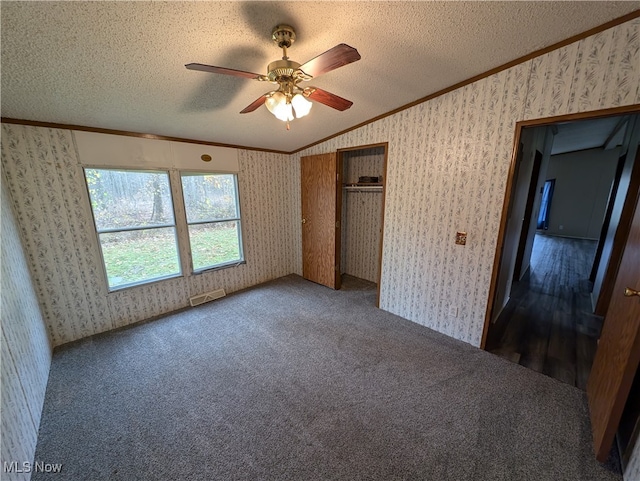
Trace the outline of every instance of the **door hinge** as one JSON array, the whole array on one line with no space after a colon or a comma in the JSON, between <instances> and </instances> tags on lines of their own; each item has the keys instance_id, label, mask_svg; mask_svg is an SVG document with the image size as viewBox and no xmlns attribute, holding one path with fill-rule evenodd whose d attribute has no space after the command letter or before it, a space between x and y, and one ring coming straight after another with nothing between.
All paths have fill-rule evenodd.
<instances>
[{"instance_id":1,"label":"door hinge","mask_svg":"<svg viewBox=\"0 0 640 481\"><path fill-rule=\"evenodd\" d=\"M340 221L336 221L335 225L336 229L339 229L340 227Z\"/></svg>"}]
</instances>

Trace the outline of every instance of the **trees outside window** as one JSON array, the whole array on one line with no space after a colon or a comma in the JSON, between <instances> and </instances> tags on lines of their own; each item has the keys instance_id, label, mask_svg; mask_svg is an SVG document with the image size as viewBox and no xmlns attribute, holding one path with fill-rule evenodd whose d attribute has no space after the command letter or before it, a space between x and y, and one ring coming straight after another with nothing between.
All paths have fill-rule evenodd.
<instances>
[{"instance_id":1,"label":"trees outside window","mask_svg":"<svg viewBox=\"0 0 640 481\"><path fill-rule=\"evenodd\" d=\"M175 219L170 177L168 171L85 168L85 174L94 220L105 268L109 291L181 275L180 251L176 223L186 226L189 238L184 240L183 252L189 251L194 272L221 267L235 265L244 261L242 245L241 223L236 174L190 173L180 173L186 216Z\"/></svg>"},{"instance_id":2,"label":"trees outside window","mask_svg":"<svg viewBox=\"0 0 640 481\"><path fill-rule=\"evenodd\" d=\"M108 288L112 290L174 276L181 275L175 220L168 173L164 171L138 171L107 169L88 169L85 173L97 233L107 276Z\"/></svg>"},{"instance_id":3,"label":"trees outside window","mask_svg":"<svg viewBox=\"0 0 640 481\"><path fill-rule=\"evenodd\" d=\"M236 174L181 173L182 185L193 267L195 271L236 264L243 261L240 211L238 198L237 179Z\"/></svg>"}]
</instances>

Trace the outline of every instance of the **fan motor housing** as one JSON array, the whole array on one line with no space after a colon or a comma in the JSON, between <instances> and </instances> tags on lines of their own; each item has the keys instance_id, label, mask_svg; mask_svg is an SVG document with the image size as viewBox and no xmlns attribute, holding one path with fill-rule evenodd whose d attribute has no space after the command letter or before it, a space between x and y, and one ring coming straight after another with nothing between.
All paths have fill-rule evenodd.
<instances>
[{"instance_id":1,"label":"fan motor housing","mask_svg":"<svg viewBox=\"0 0 640 481\"><path fill-rule=\"evenodd\" d=\"M290 78L294 76L294 72L299 69L300 65L299 63L292 61L283 59L272 62L268 65L268 71L267 75L270 81L275 82L282 77L286 77Z\"/></svg>"},{"instance_id":2,"label":"fan motor housing","mask_svg":"<svg viewBox=\"0 0 640 481\"><path fill-rule=\"evenodd\" d=\"M275 43L280 47L284 47L288 48L294 43L296 38L296 34L294 28L289 25L281 24L273 28L272 33L272 38Z\"/></svg>"}]
</instances>

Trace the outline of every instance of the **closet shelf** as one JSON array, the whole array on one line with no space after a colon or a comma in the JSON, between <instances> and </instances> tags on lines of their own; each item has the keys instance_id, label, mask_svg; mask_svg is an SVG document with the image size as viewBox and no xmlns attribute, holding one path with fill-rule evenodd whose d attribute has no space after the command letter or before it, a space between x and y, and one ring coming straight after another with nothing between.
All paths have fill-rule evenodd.
<instances>
[{"instance_id":1,"label":"closet shelf","mask_svg":"<svg viewBox=\"0 0 640 481\"><path fill-rule=\"evenodd\" d=\"M350 184L346 184L342 187L348 192L382 192L384 186L380 183L351 183Z\"/></svg>"}]
</instances>

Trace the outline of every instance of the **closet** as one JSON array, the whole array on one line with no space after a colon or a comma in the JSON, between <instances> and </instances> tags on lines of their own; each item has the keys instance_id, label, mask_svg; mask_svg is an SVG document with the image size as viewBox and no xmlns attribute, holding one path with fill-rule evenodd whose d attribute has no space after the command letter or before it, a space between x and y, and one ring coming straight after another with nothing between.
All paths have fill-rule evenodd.
<instances>
[{"instance_id":1,"label":"closet","mask_svg":"<svg viewBox=\"0 0 640 481\"><path fill-rule=\"evenodd\" d=\"M386 145L375 145L370 147L339 151L342 161L342 176L341 237L340 274L351 276L378 284L380 276L384 197L384 183L386 172Z\"/></svg>"}]
</instances>

